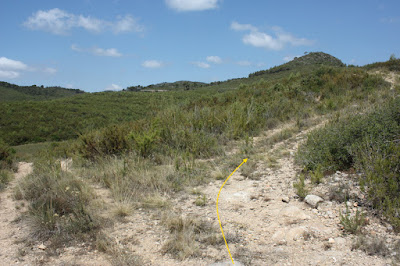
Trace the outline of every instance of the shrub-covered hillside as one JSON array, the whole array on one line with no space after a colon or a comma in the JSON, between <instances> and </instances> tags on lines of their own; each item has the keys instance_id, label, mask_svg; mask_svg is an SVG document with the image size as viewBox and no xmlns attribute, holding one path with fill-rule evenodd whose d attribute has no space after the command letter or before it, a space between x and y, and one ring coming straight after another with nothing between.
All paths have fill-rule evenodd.
<instances>
[{"instance_id":1,"label":"shrub-covered hillside","mask_svg":"<svg viewBox=\"0 0 400 266\"><path fill-rule=\"evenodd\" d=\"M85 93L83 91L76 89L70 89L59 87L46 87L33 85L31 86L20 86L12 84L5 82L0 82L0 102L18 101L35 100L46 100L59 98L73 96L78 94Z\"/></svg>"}]
</instances>

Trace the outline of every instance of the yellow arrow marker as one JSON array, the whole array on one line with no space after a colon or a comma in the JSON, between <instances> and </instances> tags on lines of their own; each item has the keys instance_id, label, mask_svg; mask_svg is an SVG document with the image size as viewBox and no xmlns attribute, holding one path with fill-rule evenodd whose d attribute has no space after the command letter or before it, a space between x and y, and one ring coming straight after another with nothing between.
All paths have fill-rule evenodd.
<instances>
[{"instance_id":1,"label":"yellow arrow marker","mask_svg":"<svg viewBox=\"0 0 400 266\"><path fill-rule=\"evenodd\" d=\"M217 197L216 204L217 215L221 231L227 248L229 254L233 264L234 264L234 260L233 259L227 243L223 230L221 222L219 215L218 208L218 202L221 191L225 184L229 179L235 172L236 171L246 162L247 162L248 158L244 159L242 163L231 173L222 185L220 189Z\"/></svg>"}]
</instances>

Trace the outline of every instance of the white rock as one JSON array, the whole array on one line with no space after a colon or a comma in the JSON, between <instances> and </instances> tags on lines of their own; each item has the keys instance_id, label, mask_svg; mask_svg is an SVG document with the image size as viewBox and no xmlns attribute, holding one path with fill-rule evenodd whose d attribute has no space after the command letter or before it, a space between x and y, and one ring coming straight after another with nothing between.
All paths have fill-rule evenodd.
<instances>
[{"instance_id":1,"label":"white rock","mask_svg":"<svg viewBox=\"0 0 400 266\"><path fill-rule=\"evenodd\" d=\"M307 195L304 200L305 202L314 208L317 208L319 203L323 202L323 199L321 197L314 195Z\"/></svg>"},{"instance_id":2,"label":"white rock","mask_svg":"<svg viewBox=\"0 0 400 266\"><path fill-rule=\"evenodd\" d=\"M44 244L40 244L38 247L38 249L45 250L47 248Z\"/></svg>"},{"instance_id":3,"label":"white rock","mask_svg":"<svg viewBox=\"0 0 400 266\"><path fill-rule=\"evenodd\" d=\"M309 219L311 218L307 215L306 215L304 211L303 211L299 208L295 206L289 206L284 208L280 211L280 215L281 215L291 220L304 220Z\"/></svg>"},{"instance_id":4,"label":"white rock","mask_svg":"<svg viewBox=\"0 0 400 266\"><path fill-rule=\"evenodd\" d=\"M288 196L284 196L283 198L282 196L282 202L289 203L290 200Z\"/></svg>"}]
</instances>

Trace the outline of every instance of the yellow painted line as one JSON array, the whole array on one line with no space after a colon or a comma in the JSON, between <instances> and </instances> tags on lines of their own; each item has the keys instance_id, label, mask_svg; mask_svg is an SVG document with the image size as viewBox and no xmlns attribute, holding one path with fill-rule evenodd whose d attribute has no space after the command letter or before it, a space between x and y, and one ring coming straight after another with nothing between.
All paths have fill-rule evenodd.
<instances>
[{"instance_id":1,"label":"yellow painted line","mask_svg":"<svg viewBox=\"0 0 400 266\"><path fill-rule=\"evenodd\" d=\"M234 260L233 259L230 251L224 234L221 222L219 215L218 206L218 202L221 191L225 184L229 179L235 172L236 171L246 162L247 162L248 159L247 158L242 160L244 161L230 174L222 185L219 191L216 202L216 207L217 215L220 227L222 234L223 237L229 254L233 264L234 264Z\"/></svg>"}]
</instances>

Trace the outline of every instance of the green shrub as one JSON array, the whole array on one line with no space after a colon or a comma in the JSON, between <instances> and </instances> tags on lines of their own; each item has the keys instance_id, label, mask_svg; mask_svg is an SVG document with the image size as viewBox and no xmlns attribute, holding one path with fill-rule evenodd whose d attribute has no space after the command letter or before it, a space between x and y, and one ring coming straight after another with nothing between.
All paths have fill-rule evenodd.
<instances>
[{"instance_id":1,"label":"green shrub","mask_svg":"<svg viewBox=\"0 0 400 266\"><path fill-rule=\"evenodd\" d=\"M118 126L114 125L114 126L107 127L101 130L89 132L80 136L78 140L77 147L78 152L86 159L94 159L97 157L112 155L120 155L126 152L130 149L130 145L128 137L129 132L127 126Z\"/></svg>"},{"instance_id":2,"label":"green shrub","mask_svg":"<svg viewBox=\"0 0 400 266\"><path fill-rule=\"evenodd\" d=\"M11 148L5 143L0 139L0 169L10 169L12 166L14 159L15 150Z\"/></svg>"},{"instance_id":3,"label":"green shrub","mask_svg":"<svg viewBox=\"0 0 400 266\"><path fill-rule=\"evenodd\" d=\"M146 158L150 156L157 145L157 143L159 140L159 132L155 130L150 130L152 131L132 132L131 132L129 136L134 142L134 148L138 153L140 155Z\"/></svg>"},{"instance_id":4,"label":"green shrub","mask_svg":"<svg viewBox=\"0 0 400 266\"><path fill-rule=\"evenodd\" d=\"M298 177L299 181L298 182L293 184L294 188L296 189L296 193L300 198L302 200L307 196L308 192L305 185L305 178L304 174L300 174Z\"/></svg>"},{"instance_id":5,"label":"green shrub","mask_svg":"<svg viewBox=\"0 0 400 266\"><path fill-rule=\"evenodd\" d=\"M310 173L311 183L316 184L320 184L322 181L324 176L323 173L321 165L318 165L316 169Z\"/></svg>"},{"instance_id":6,"label":"green shrub","mask_svg":"<svg viewBox=\"0 0 400 266\"><path fill-rule=\"evenodd\" d=\"M366 222L365 215L358 210L356 211L355 215L352 215L349 210L347 206L346 207L346 213L344 214L343 215L340 211L340 222L342 225L344 230L352 234L356 234L360 233L363 227L365 226Z\"/></svg>"},{"instance_id":7,"label":"green shrub","mask_svg":"<svg viewBox=\"0 0 400 266\"><path fill-rule=\"evenodd\" d=\"M353 167L363 173L360 182L374 208L385 214L396 230L400 230L400 218L398 214L400 210L400 173L399 169L400 161L400 144L399 140L400 132L400 99L398 98L377 109L364 115L352 115L332 122L323 128L310 133L306 142L298 149L297 159L307 170L316 171L320 166L324 170L347 170Z\"/></svg>"},{"instance_id":8,"label":"green shrub","mask_svg":"<svg viewBox=\"0 0 400 266\"><path fill-rule=\"evenodd\" d=\"M387 142L399 135L400 131L400 110L398 107L400 103L399 98L384 107L366 115L350 115L338 121L331 121L328 125L321 129L313 131L309 134L305 143L299 147L297 154L297 161L304 165L307 170L314 170L320 165L323 170L346 170L354 166L360 146L369 141L372 146L381 147L385 146Z\"/></svg>"},{"instance_id":9,"label":"green shrub","mask_svg":"<svg viewBox=\"0 0 400 266\"><path fill-rule=\"evenodd\" d=\"M0 169L0 191L3 190L12 179L12 173L8 170L6 170Z\"/></svg>"}]
</instances>

